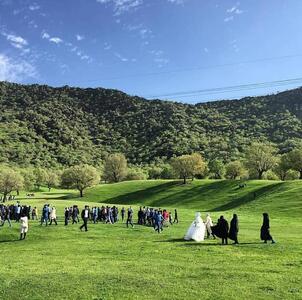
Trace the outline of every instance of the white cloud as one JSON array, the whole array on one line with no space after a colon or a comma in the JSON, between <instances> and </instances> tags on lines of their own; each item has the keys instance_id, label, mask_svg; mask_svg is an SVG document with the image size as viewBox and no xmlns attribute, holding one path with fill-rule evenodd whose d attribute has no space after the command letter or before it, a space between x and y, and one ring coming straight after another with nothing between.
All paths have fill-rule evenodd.
<instances>
[{"instance_id":1,"label":"white cloud","mask_svg":"<svg viewBox=\"0 0 302 300\"><path fill-rule=\"evenodd\" d=\"M185 0L167 0L168 2L179 5L182 4L184 4Z\"/></svg>"},{"instance_id":2,"label":"white cloud","mask_svg":"<svg viewBox=\"0 0 302 300\"><path fill-rule=\"evenodd\" d=\"M111 4L113 7L115 17L116 16L118 16L126 12L133 11L137 10L143 3L143 0L97 0L95 1L101 4Z\"/></svg>"},{"instance_id":3,"label":"white cloud","mask_svg":"<svg viewBox=\"0 0 302 300\"><path fill-rule=\"evenodd\" d=\"M50 35L46 32L45 31L42 35L42 39L49 39L50 37Z\"/></svg>"},{"instance_id":4,"label":"white cloud","mask_svg":"<svg viewBox=\"0 0 302 300\"><path fill-rule=\"evenodd\" d=\"M118 59L119 57L120 61L125 62L129 61L129 59L125 57L124 57L119 53L115 52L114 54Z\"/></svg>"},{"instance_id":5,"label":"white cloud","mask_svg":"<svg viewBox=\"0 0 302 300\"><path fill-rule=\"evenodd\" d=\"M209 50L206 46L204 49L205 54L206 53L210 52L209 51Z\"/></svg>"},{"instance_id":6,"label":"white cloud","mask_svg":"<svg viewBox=\"0 0 302 300\"><path fill-rule=\"evenodd\" d=\"M224 22L229 22L234 20L234 16L229 16L231 17L226 17L224 20Z\"/></svg>"},{"instance_id":7,"label":"white cloud","mask_svg":"<svg viewBox=\"0 0 302 300\"><path fill-rule=\"evenodd\" d=\"M224 23L225 22L233 21L234 20L234 16L237 15L242 14L243 12L243 10L239 9L239 7L240 3L238 2L237 1L236 5L235 5L230 8L226 10L226 12L229 16L224 19Z\"/></svg>"},{"instance_id":8,"label":"white cloud","mask_svg":"<svg viewBox=\"0 0 302 300\"><path fill-rule=\"evenodd\" d=\"M6 81L19 82L29 77L35 77L37 76L37 72L34 66L28 62L27 62L23 60L17 60L15 59L13 60L7 56L3 54L0 54L0 80L2 81Z\"/></svg>"},{"instance_id":9,"label":"white cloud","mask_svg":"<svg viewBox=\"0 0 302 300\"><path fill-rule=\"evenodd\" d=\"M77 34L76 37L77 41L82 41L85 37L82 35Z\"/></svg>"},{"instance_id":10,"label":"white cloud","mask_svg":"<svg viewBox=\"0 0 302 300\"><path fill-rule=\"evenodd\" d=\"M42 39L46 39L50 42L57 44L59 44L63 42L63 40L61 38L57 37L51 37L48 33L44 31L42 34Z\"/></svg>"},{"instance_id":11,"label":"white cloud","mask_svg":"<svg viewBox=\"0 0 302 300\"><path fill-rule=\"evenodd\" d=\"M1 32L2 35L6 37L6 38L10 43L12 46L18 49L22 49L26 46L28 45L28 44L27 40L19 36L12 34L8 34L4 32Z\"/></svg>"},{"instance_id":12,"label":"white cloud","mask_svg":"<svg viewBox=\"0 0 302 300\"><path fill-rule=\"evenodd\" d=\"M29 10L33 11L41 9L40 8L40 6L35 3L34 3L29 6Z\"/></svg>"},{"instance_id":13,"label":"white cloud","mask_svg":"<svg viewBox=\"0 0 302 300\"><path fill-rule=\"evenodd\" d=\"M49 39L49 41L54 43L57 44L64 42L63 41L61 38L57 37L53 37Z\"/></svg>"}]
</instances>

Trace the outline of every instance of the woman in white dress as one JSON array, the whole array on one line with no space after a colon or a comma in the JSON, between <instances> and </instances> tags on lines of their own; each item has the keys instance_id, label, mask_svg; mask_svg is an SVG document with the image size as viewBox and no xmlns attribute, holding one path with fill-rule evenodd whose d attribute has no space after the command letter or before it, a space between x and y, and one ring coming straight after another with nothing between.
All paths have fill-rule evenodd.
<instances>
[{"instance_id":1,"label":"woman in white dress","mask_svg":"<svg viewBox=\"0 0 302 300\"><path fill-rule=\"evenodd\" d=\"M209 214L206 215L205 225L207 233L207 238L211 237L209 236L212 235L215 240L215 235L213 233L211 228L213 225L212 219L211 218Z\"/></svg>"},{"instance_id":2,"label":"woman in white dress","mask_svg":"<svg viewBox=\"0 0 302 300\"><path fill-rule=\"evenodd\" d=\"M186 234L184 238L186 240L194 240L198 242L203 241L205 236L205 229L206 229L202 219L201 220L201 215L198 211L195 216L195 220L193 221Z\"/></svg>"}]
</instances>

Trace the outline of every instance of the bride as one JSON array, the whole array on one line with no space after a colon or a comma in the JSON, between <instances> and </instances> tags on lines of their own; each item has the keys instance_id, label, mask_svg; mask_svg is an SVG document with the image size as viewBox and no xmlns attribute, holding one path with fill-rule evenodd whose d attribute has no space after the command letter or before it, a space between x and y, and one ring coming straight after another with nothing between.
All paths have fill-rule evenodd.
<instances>
[{"instance_id":1,"label":"bride","mask_svg":"<svg viewBox=\"0 0 302 300\"><path fill-rule=\"evenodd\" d=\"M194 240L198 242L203 241L205 236L205 226L201 217L201 215L198 211L195 216L195 220L193 221L186 234L184 238L186 240Z\"/></svg>"}]
</instances>

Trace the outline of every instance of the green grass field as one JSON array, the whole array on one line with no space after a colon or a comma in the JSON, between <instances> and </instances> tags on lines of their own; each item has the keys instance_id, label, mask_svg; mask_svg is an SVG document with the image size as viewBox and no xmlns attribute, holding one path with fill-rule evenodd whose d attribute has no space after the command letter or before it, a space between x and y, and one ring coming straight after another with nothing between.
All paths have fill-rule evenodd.
<instances>
[{"instance_id":1,"label":"green grass field","mask_svg":"<svg viewBox=\"0 0 302 300\"><path fill-rule=\"evenodd\" d=\"M45 191L36 194L34 199L27 199L21 194L21 203L37 206L41 212L42 205L46 202L56 206L59 216L59 226L40 227L38 221L31 221L28 236L25 241L18 241L19 233L19 225L13 222L13 228L0 227L0 299L178 299L302 299L302 182L248 181L246 188L238 189L237 181L219 181L209 180L195 181L185 186L178 181L137 181L99 186L86 191L84 198L80 199L76 191L54 190L49 193ZM96 203L116 204L120 207L134 206L136 215L138 204L171 209L178 208L180 223L164 229L163 233L157 234L150 227L137 226L127 229L125 224L89 224L89 232L81 232L78 225L63 226L63 210L66 205L78 204L82 208L86 203L92 206ZM239 239L240 245L220 246L220 240L207 240L203 243L185 242L183 237L197 210L202 212L202 217L209 211L214 221L222 214L229 220L234 212L238 213L240 225ZM263 244L258 238L264 210L270 214L272 236L277 240L277 244Z\"/></svg>"}]
</instances>

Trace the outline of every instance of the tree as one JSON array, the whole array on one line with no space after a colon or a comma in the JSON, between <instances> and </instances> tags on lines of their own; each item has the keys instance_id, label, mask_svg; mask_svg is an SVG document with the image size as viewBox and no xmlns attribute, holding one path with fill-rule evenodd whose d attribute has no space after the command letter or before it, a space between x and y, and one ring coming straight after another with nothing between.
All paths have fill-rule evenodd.
<instances>
[{"instance_id":1,"label":"tree","mask_svg":"<svg viewBox=\"0 0 302 300\"><path fill-rule=\"evenodd\" d=\"M227 178L233 179L234 180L239 177L239 178L243 176L245 174L245 170L241 162L239 161L235 161L228 163L226 166L226 174Z\"/></svg>"},{"instance_id":2,"label":"tree","mask_svg":"<svg viewBox=\"0 0 302 300\"><path fill-rule=\"evenodd\" d=\"M290 164L289 155L287 154L283 154L279 159L278 163L277 164L274 169L275 174L277 174L279 178L283 181L285 180L288 174L288 172L291 168Z\"/></svg>"},{"instance_id":3,"label":"tree","mask_svg":"<svg viewBox=\"0 0 302 300\"><path fill-rule=\"evenodd\" d=\"M24 189L27 191L29 191L33 189L36 181L36 176L35 178L34 172L32 168L25 168L27 169L22 169L20 170L20 174L23 176L24 180Z\"/></svg>"},{"instance_id":4,"label":"tree","mask_svg":"<svg viewBox=\"0 0 302 300\"><path fill-rule=\"evenodd\" d=\"M115 153L117 154L113 154L109 155L105 161L104 168L104 178L106 181L113 182L119 182L121 181L126 177L127 173L127 161L124 155L120 153Z\"/></svg>"},{"instance_id":5,"label":"tree","mask_svg":"<svg viewBox=\"0 0 302 300\"><path fill-rule=\"evenodd\" d=\"M35 169L34 168L35 184L38 190L40 190L40 187L44 184L45 184L46 175L46 171L43 169L39 167Z\"/></svg>"},{"instance_id":6,"label":"tree","mask_svg":"<svg viewBox=\"0 0 302 300\"><path fill-rule=\"evenodd\" d=\"M0 191L3 195L3 202L5 202L7 198L7 194L8 195L13 191L19 190L23 187L24 181L24 179L21 174L11 169L2 169L0 172Z\"/></svg>"},{"instance_id":7,"label":"tree","mask_svg":"<svg viewBox=\"0 0 302 300\"><path fill-rule=\"evenodd\" d=\"M60 182L58 174L55 171L51 170L47 170L45 174L45 183L47 186L50 193L51 188L59 185L59 181Z\"/></svg>"},{"instance_id":8,"label":"tree","mask_svg":"<svg viewBox=\"0 0 302 300\"><path fill-rule=\"evenodd\" d=\"M299 179L302 179L302 146L301 148L295 149L288 153L288 156L289 164L291 168L292 169L299 172Z\"/></svg>"},{"instance_id":9,"label":"tree","mask_svg":"<svg viewBox=\"0 0 302 300\"><path fill-rule=\"evenodd\" d=\"M62 186L63 186L67 188L72 188L77 189L80 193L80 197L83 197L83 192L86 188L91 187L99 183L100 179L100 177L97 171L94 167L85 164L83 165L79 165L71 167L63 171L61 181L62 179Z\"/></svg>"},{"instance_id":10,"label":"tree","mask_svg":"<svg viewBox=\"0 0 302 300\"><path fill-rule=\"evenodd\" d=\"M209 164L210 173L212 173L213 174L215 179L222 179L225 173L225 168L224 164L221 160L217 159L215 159L209 162Z\"/></svg>"},{"instance_id":11,"label":"tree","mask_svg":"<svg viewBox=\"0 0 302 300\"><path fill-rule=\"evenodd\" d=\"M188 178L193 177L197 174L201 174L204 172L206 164L205 163L201 155L197 153L194 153L190 155L183 155L172 159L171 164L175 172L175 173L179 175L179 177L183 179L183 183L186 184L187 177Z\"/></svg>"},{"instance_id":12,"label":"tree","mask_svg":"<svg viewBox=\"0 0 302 300\"><path fill-rule=\"evenodd\" d=\"M246 156L246 164L248 168L249 169L253 172L257 171L258 179L262 179L264 173L271 169L276 165L277 161L277 150L272 144L268 143L255 142L250 145L250 146L247 151Z\"/></svg>"}]
</instances>

